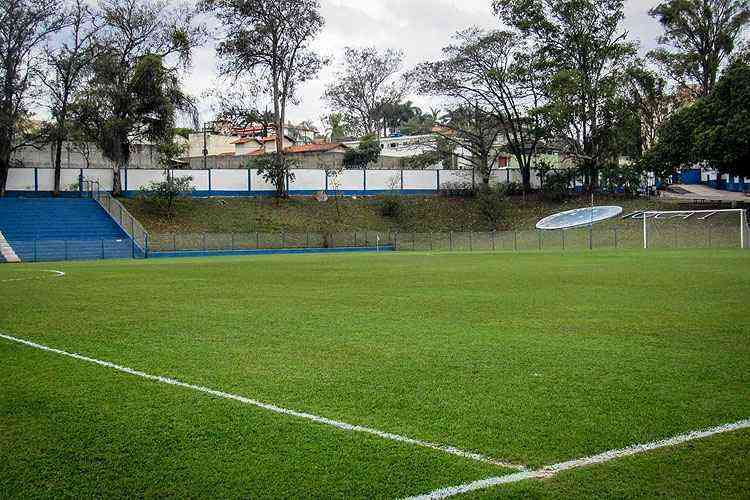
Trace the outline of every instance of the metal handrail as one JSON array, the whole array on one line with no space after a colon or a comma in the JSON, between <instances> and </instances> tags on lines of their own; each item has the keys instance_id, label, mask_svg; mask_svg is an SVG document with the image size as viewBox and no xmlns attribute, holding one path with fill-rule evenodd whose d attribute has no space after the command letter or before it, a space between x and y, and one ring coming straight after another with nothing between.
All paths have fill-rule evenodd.
<instances>
[{"instance_id":1,"label":"metal handrail","mask_svg":"<svg viewBox=\"0 0 750 500\"><path fill-rule=\"evenodd\" d=\"M115 221L143 252L146 257L148 257L149 235L145 228L121 203L108 192L100 190L100 185L98 181L94 180L87 180L83 182L89 183L91 196Z\"/></svg>"}]
</instances>

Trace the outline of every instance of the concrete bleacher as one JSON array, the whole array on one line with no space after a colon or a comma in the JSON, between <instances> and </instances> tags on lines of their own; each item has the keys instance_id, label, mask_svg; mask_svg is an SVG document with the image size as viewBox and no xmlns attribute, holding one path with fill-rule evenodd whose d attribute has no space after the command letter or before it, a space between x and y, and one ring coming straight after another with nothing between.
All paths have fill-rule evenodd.
<instances>
[{"instance_id":1,"label":"concrete bleacher","mask_svg":"<svg viewBox=\"0 0 750 500\"><path fill-rule=\"evenodd\" d=\"M97 202L91 199L59 198L1 198L0 203L0 230L8 244L21 261L42 261L115 258L130 258L133 254L133 242Z\"/></svg>"}]
</instances>

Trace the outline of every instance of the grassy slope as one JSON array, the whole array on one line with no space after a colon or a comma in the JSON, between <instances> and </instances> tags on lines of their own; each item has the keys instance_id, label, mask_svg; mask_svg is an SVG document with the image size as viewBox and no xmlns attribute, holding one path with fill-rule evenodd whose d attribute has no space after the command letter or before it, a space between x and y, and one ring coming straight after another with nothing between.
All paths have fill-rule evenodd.
<instances>
[{"instance_id":1,"label":"grassy slope","mask_svg":"<svg viewBox=\"0 0 750 500\"><path fill-rule=\"evenodd\" d=\"M233 259L57 264L68 276L57 280L12 282L14 300L0 304L0 330L69 350L343 420L480 451L501 458L541 465L750 416L750 353L745 308L750 282L749 256L738 251L642 252L496 255L480 254L273 257ZM103 442L133 442L132 448L98 459L113 478L112 491L125 487L121 475L139 468L121 464L121 454L142 450L142 467L157 468L167 459L166 483L184 469L193 477L203 474L198 456L222 470L222 465L210 461L212 448L239 457L242 443L225 439L227 420L248 419L247 428L294 426L280 417L226 411L204 404L193 412L196 398L171 389L120 383L123 377L2 344L4 378L14 389L3 394L5 449L26 445L27 452L8 456L13 489L30 473L72 475ZM363 453L344 447L343 456L355 455L356 467L338 463L334 451L311 459L306 449L287 452L283 468L274 457L228 469L233 491L242 472L278 471L279 483L293 477L324 495L341 493L341 477L364 468L366 476L353 486L352 494L368 494L380 468L380 451ZM477 469L452 469L438 457L418 458L412 493L481 477ZM184 446L172 460L155 456L147 441L155 428ZM289 440L338 449L341 443L325 443L327 430ZM69 427L86 440L80 446L63 436L48 446L36 435L56 436ZM195 437L181 419L226 427ZM0 280L50 266L27 265L0 268ZM268 447L288 449L287 430L271 430ZM299 467L299 463L328 467L337 464L330 477ZM75 458L58 471L46 461L51 456ZM94 409L75 403L80 393L99 402ZM151 471L144 483L159 486L158 471ZM40 419L29 433L24 412ZM409 489L396 477L391 495ZM438 459L438 481L426 471ZM41 369L41 376L27 383L25 374Z\"/></svg>"},{"instance_id":2,"label":"grassy slope","mask_svg":"<svg viewBox=\"0 0 750 500\"><path fill-rule=\"evenodd\" d=\"M381 215L382 199L369 197L355 200L344 198L340 199L337 213L335 200L321 203L309 198L295 198L280 201L261 198L190 199L180 201L174 218L169 218L153 210L141 199L122 200L136 218L152 233L231 233L282 231L295 232L349 231L358 230L381 231L485 231L493 227L482 214L476 199L429 197L405 197L403 215L396 220ZM588 201L582 198L559 202L525 201L514 198L504 204L500 223L494 227L499 230L530 229L541 218L552 213L587 205ZM647 200L602 197L596 200L598 204L619 204L627 211L647 208L652 209L668 205Z\"/></svg>"}]
</instances>

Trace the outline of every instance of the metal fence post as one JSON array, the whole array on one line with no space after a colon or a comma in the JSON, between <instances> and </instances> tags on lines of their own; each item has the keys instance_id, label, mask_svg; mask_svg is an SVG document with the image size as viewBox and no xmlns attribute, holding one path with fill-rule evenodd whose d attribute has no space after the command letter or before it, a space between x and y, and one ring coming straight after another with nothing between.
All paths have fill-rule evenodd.
<instances>
[{"instance_id":1,"label":"metal fence post","mask_svg":"<svg viewBox=\"0 0 750 500\"><path fill-rule=\"evenodd\" d=\"M354 247L357 247L357 231L354 231L353 236Z\"/></svg>"},{"instance_id":2,"label":"metal fence post","mask_svg":"<svg viewBox=\"0 0 750 500\"><path fill-rule=\"evenodd\" d=\"M471 231L469 231L468 236L469 250L470 252L473 251L473 240L472 235L473 237L473 232Z\"/></svg>"},{"instance_id":3,"label":"metal fence post","mask_svg":"<svg viewBox=\"0 0 750 500\"><path fill-rule=\"evenodd\" d=\"M514 251L517 251L518 249L518 231L516 230L514 230Z\"/></svg>"},{"instance_id":4,"label":"metal fence post","mask_svg":"<svg viewBox=\"0 0 750 500\"><path fill-rule=\"evenodd\" d=\"M564 251L566 247L565 230L566 229L562 229L561 231L562 237L561 236L562 242L562 250Z\"/></svg>"},{"instance_id":5,"label":"metal fence post","mask_svg":"<svg viewBox=\"0 0 750 500\"><path fill-rule=\"evenodd\" d=\"M175 251L177 250L176 243L176 233L173 233L173 251Z\"/></svg>"},{"instance_id":6,"label":"metal fence post","mask_svg":"<svg viewBox=\"0 0 750 500\"><path fill-rule=\"evenodd\" d=\"M496 230L492 230L490 234L491 239L492 251L494 252L496 249Z\"/></svg>"},{"instance_id":7,"label":"metal fence post","mask_svg":"<svg viewBox=\"0 0 750 500\"><path fill-rule=\"evenodd\" d=\"M416 234L414 231L412 234L412 251L416 250L415 249L415 244Z\"/></svg>"},{"instance_id":8,"label":"metal fence post","mask_svg":"<svg viewBox=\"0 0 750 500\"><path fill-rule=\"evenodd\" d=\"M593 226L591 225L589 225L589 249L592 250L593 248Z\"/></svg>"},{"instance_id":9,"label":"metal fence post","mask_svg":"<svg viewBox=\"0 0 750 500\"><path fill-rule=\"evenodd\" d=\"M543 235L541 230L538 230L538 247L539 251L541 251L543 242L542 241Z\"/></svg>"},{"instance_id":10,"label":"metal fence post","mask_svg":"<svg viewBox=\"0 0 750 500\"><path fill-rule=\"evenodd\" d=\"M144 232L144 258L148 260L149 252L149 238L148 233Z\"/></svg>"},{"instance_id":11,"label":"metal fence post","mask_svg":"<svg viewBox=\"0 0 750 500\"><path fill-rule=\"evenodd\" d=\"M433 236L431 231L429 234L429 241L430 251L433 251Z\"/></svg>"},{"instance_id":12,"label":"metal fence post","mask_svg":"<svg viewBox=\"0 0 750 500\"><path fill-rule=\"evenodd\" d=\"M256 244L256 249L258 249L260 248L259 241L259 234L256 230L255 236Z\"/></svg>"},{"instance_id":13,"label":"metal fence post","mask_svg":"<svg viewBox=\"0 0 750 500\"><path fill-rule=\"evenodd\" d=\"M34 239L33 242L33 261L36 262L37 262L38 259L37 254L37 239Z\"/></svg>"},{"instance_id":14,"label":"metal fence post","mask_svg":"<svg viewBox=\"0 0 750 500\"><path fill-rule=\"evenodd\" d=\"M101 243L101 258L104 259L105 257L104 245L104 241L102 238Z\"/></svg>"},{"instance_id":15,"label":"metal fence post","mask_svg":"<svg viewBox=\"0 0 750 500\"><path fill-rule=\"evenodd\" d=\"M451 231L449 231L449 250L452 251L453 251L453 232Z\"/></svg>"},{"instance_id":16,"label":"metal fence post","mask_svg":"<svg viewBox=\"0 0 750 500\"><path fill-rule=\"evenodd\" d=\"M68 259L68 244L67 240L64 240L64 260L67 261Z\"/></svg>"}]
</instances>

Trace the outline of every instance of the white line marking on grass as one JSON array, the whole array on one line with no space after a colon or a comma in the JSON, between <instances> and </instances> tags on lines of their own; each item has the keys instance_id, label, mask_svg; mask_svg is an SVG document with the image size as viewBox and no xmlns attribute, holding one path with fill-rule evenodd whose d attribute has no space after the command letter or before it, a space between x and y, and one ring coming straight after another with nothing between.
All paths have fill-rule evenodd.
<instances>
[{"instance_id":1,"label":"white line marking on grass","mask_svg":"<svg viewBox=\"0 0 750 500\"><path fill-rule=\"evenodd\" d=\"M221 398L233 400L281 414L301 418L343 430L370 434L385 439L439 451L464 458L512 469L521 470L527 470L524 466L497 460L478 453L462 450L452 446L442 445L403 436L363 426L351 424L307 413L281 407L242 396L184 382L175 379L150 374L109 362L57 349L33 342L0 333L0 337L9 341L105 367L135 376L170 385L186 388Z\"/></svg>"},{"instance_id":2,"label":"white line marking on grass","mask_svg":"<svg viewBox=\"0 0 750 500\"><path fill-rule=\"evenodd\" d=\"M43 272L54 273L56 276L37 276L21 278L13 278L0 280L0 282L10 282L32 280L53 278L66 276L64 272L56 270L39 270Z\"/></svg>"},{"instance_id":3,"label":"white line marking on grass","mask_svg":"<svg viewBox=\"0 0 750 500\"><path fill-rule=\"evenodd\" d=\"M617 459L658 449L678 445L694 440L709 437L717 434L750 428L750 418L736 422L722 425L703 430L693 431L666 439L643 444L637 444L629 447L607 451L599 454L567 461L547 466L537 470L525 471L502 476L488 478L461 485L440 489L426 494L410 497L406 500L427 500L442 499L469 492L486 489L499 485L517 482L530 479L538 479L549 478L563 471L603 463Z\"/></svg>"}]
</instances>

